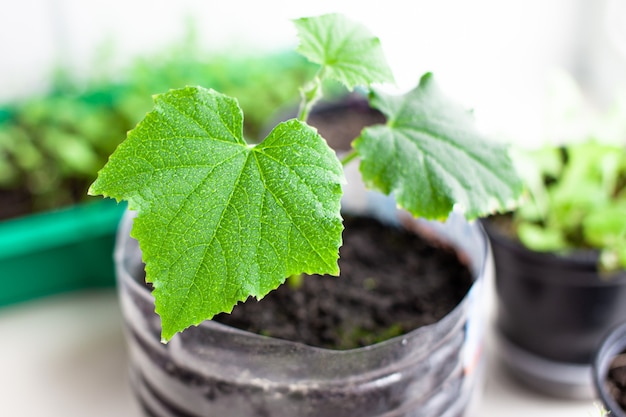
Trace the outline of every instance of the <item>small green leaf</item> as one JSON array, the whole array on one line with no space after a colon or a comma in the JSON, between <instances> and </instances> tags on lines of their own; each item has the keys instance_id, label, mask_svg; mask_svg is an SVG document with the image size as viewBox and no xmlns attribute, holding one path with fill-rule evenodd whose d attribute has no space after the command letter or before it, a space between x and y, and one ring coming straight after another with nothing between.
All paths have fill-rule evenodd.
<instances>
[{"instance_id":1,"label":"small green leaf","mask_svg":"<svg viewBox=\"0 0 626 417\"><path fill-rule=\"evenodd\" d=\"M392 96L381 93L373 93L371 104L387 116L387 124L366 128L353 144L362 160L360 167L363 178L367 185L388 194L393 192L399 205L417 216L433 219L445 219L457 202L463 208L466 216L472 218L511 208L522 192L522 184L516 174L506 148L502 145L485 140L474 126L472 114L451 102L438 90L430 74L425 74L415 89L402 96Z\"/></svg>"},{"instance_id":2,"label":"small green leaf","mask_svg":"<svg viewBox=\"0 0 626 417\"><path fill-rule=\"evenodd\" d=\"M89 143L85 141L84 137L71 133L65 132L59 129L49 128L46 135L42 140L42 144L55 159L60 169L64 172L87 175L91 177L98 167L100 163L98 156Z\"/></svg>"},{"instance_id":3,"label":"small green leaf","mask_svg":"<svg viewBox=\"0 0 626 417\"><path fill-rule=\"evenodd\" d=\"M619 202L615 201L612 205L608 204L602 207L597 207L586 215L582 220L582 227L585 240L595 247L599 248L616 246L623 241L626 235L626 202L623 201Z\"/></svg>"},{"instance_id":4,"label":"small green leaf","mask_svg":"<svg viewBox=\"0 0 626 417\"><path fill-rule=\"evenodd\" d=\"M340 211L342 168L334 153L316 131L303 122L292 120L280 124L257 147L246 144L242 137L243 115L235 100L211 90L187 87L155 97L155 107L117 149L90 189L90 193L128 200L130 208L138 211L131 235L139 240L146 266L147 281L153 282L157 313L161 316L163 340L168 340L177 332L211 317L220 312L230 311L235 304L251 295L260 298L279 285L289 276L302 273L338 274L337 262L342 230Z\"/></svg>"},{"instance_id":5,"label":"small green leaf","mask_svg":"<svg viewBox=\"0 0 626 417\"><path fill-rule=\"evenodd\" d=\"M568 247L566 238L558 228L546 228L530 223L523 223L518 226L517 233L520 240L526 247L536 251L556 251L564 249Z\"/></svg>"},{"instance_id":6,"label":"small green leaf","mask_svg":"<svg viewBox=\"0 0 626 417\"><path fill-rule=\"evenodd\" d=\"M546 178L557 178L561 173L563 169L563 156L559 149L552 146L545 146L541 148L529 150L530 149L516 148L512 149L511 154L515 167L526 187L528 198L516 209L515 216L516 220L523 219L538 222L546 221L550 217L551 203L551 196L546 186Z\"/></svg>"},{"instance_id":7,"label":"small green leaf","mask_svg":"<svg viewBox=\"0 0 626 417\"><path fill-rule=\"evenodd\" d=\"M327 77L340 82L350 90L359 85L368 85L378 82L393 82L393 75L386 62L379 39L371 34L366 27L358 23L354 22L339 14L328 14L322 16L298 19L294 21L300 39L299 52L313 62L322 66L321 72Z\"/></svg>"}]
</instances>

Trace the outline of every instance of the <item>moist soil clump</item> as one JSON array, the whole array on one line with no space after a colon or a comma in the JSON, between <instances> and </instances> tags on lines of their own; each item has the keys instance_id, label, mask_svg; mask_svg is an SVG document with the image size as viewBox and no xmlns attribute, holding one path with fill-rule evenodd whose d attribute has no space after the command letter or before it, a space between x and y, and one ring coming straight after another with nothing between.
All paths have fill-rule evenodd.
<instances>
[{"instance_id":1,"label":"moist soil clump","mask_svg":"<svg viewBox=\"0 0 626 417\"><path fill-rule=\"evenodd\" d=\"M259 301L251 299L236 306L231 314L219 314L214 320L244 330L319 347L335 349L349 349L369 345L410 331L416 328L436 322L452 310L464 297L472 284L471 274L452 248L429 241L418 235L399 228L387 226L372 218L346 217L344 223L343 245L340 251L340 277L305 275L297 285L288 281Z\"/></svg>"},{"instance_id":2,"label":"moist soil clump","mask_svg":"<svg viewBox=\"0 0 626 417\"><path fill-rule=\"evenodd\" d=\"M626 351L614 358L610 366L607 381L606 380L608 391L613 397L622 409L626 412Z\"/></svg>"}]
</instances>

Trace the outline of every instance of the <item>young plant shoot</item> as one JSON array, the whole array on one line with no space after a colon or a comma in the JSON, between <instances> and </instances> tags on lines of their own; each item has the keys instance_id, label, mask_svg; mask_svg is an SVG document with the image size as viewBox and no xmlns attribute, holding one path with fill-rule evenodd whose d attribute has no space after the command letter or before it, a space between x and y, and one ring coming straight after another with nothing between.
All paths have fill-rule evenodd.
<instances>
[{"instance_id":1,"label":"young plant shoot","mask_svg":"<svg viewBox=\"0 0 626 417\"><path fill-rule=\"evenodd\" d=\"M388 123L364 129L347 160L358 157L364 182L371 188L395 196L398 205L414 215L432 219L444 219L457 204L470 219L511 208L523 189L504 146L486 141L474 126L471 113L448 100L437 88L431 74L423 75L417 87L403 96L391 96L370 88L372 84L394 81L379 42L365 27L336 14L295 20L300 40L299 52L320 67L313 81L302 88L302 102L298 118L279 123L260 144L249 144L243 138L243 114L235 99L201 87L187 87L155 96L153 108L112 155L88 193L128 201L129 209L137 212L131 235L139 241L145 263L146 281L152 283L157 312L161 317L163 342L191 325L196 325L218 313L231 311L234 305L251 297L261 298L284 282L287 277L304 273L338 275L338 252L342 242L341 196L344 179L342 164L323 138L305 122L312 107L322 95L322 82L328 79L338 81L351 90L358 86L370 89L370 104L385 114Z\"/></svg>"}]
</instances>

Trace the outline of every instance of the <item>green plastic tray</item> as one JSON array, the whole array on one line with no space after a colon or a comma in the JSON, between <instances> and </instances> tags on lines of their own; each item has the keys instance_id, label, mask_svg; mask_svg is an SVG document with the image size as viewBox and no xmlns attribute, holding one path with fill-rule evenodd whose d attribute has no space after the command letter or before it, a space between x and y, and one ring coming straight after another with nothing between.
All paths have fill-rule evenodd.
<instances>
[{"instance_id":1,"label":"green plastic tray","mask_svg":"<svg viewBox=\"0 0 626 417\"><path fill-rule=\"evenodd\" d=\"M32 215L0 223L0 306L58 293L87 288L113 286L115 281L113 258L113 252L116 229L126 206L110 199L75 206L61 210Z\"/></svg>"}]
</instances>

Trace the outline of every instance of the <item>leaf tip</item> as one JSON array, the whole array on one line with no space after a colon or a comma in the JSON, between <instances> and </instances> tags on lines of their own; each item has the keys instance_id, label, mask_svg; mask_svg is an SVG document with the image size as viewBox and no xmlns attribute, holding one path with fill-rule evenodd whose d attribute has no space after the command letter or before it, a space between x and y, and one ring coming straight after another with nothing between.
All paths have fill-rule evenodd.
<instances>
[{"instance_id":1,"label":"leaf tip","mask_svg":"<svg viewBox=\"0 0 626 417\"><path fill-rule=\"evenodd\" d=\"M434 77L433 73L430 71L429 71L425 73L420 77L420 83L422 82L426 82L431 81Z\"/></svg>"},{"instance_id":2,"label":"leaf tip","mask_svg":"<svg viewBox=\"0 0 626 417\"><path fill-rule=\"evenodd\" d=\"M101 194L96 190L96 186L95 188L94 186L95 183L90 185L87 191L87 195L92 196L97 196Z\"/></svg>"},{"instance_id":3,"label":"leaf tip","mask_svg":"<svg viewBox=\"0 0 626 417\"><path fill-rule=\"evenodd\" d=\"M96 180L95 182L90 185L87 191L87 195L92 196L101 196L105 198L112 198L106 191L101 188L97 182ZM116 201L120 202L120 200L116 198Z\"/></svg>"}]
</instances>

